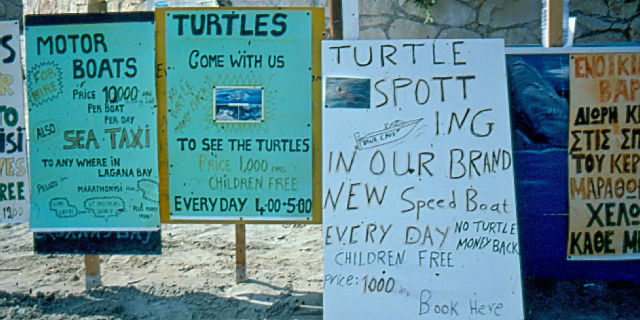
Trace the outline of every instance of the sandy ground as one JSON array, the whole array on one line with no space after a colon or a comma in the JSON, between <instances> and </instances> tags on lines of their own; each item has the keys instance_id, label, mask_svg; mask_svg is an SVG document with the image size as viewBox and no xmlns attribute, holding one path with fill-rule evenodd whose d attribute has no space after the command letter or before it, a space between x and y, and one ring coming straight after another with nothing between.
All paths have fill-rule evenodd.
<instances>
[{"instance_id":1,"label":"sandy ground","mask_svg":"<svg viewBox=\"0 0 640 320\"><path fill-rule=\"evenodd\" d=\"M247 225L247 238L248 282L235 285L235 248L234 227L229 225L163 225L163 254L159 256L102 256L102 287L84 293L83 257L78 255L33 255L32 234L25 225L1 225L0 233L0 319L294 319L322 319L322 247L320 226ZM597 283L570 281L549 281L528 279L524 282L527 319L582 319L587 320L640 319L640 288L636 285L621 283Z\"/></svg>"},{"instance_id":2,"label":"sandy ground","mask_svg":"<svg viewBox=\"0 0 640 320\"><path fill-rule=\"evenodd\" d=\"M0 229L0 318L15 319L261 319L322 319L322 247L320 226L260 225L248 225L246 229L248 276L247 283L235 285L235 246L234 225L172 225L162 227L163 254L159 256L102 256L102 288L85 293L83 257L79 255L33 255L32 235L25 225L7 225Z\"/></svg>"}]
</instances>

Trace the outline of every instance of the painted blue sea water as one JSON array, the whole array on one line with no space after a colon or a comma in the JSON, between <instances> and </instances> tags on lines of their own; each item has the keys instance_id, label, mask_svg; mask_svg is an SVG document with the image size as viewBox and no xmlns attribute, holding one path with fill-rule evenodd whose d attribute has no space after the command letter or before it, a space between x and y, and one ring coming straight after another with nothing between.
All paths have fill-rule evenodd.
<instances>
[{"instance_id":1,"label":"painted blue sea water","mask_svg":"<svg viewBox=\"0 0 640 320\"><path fill-rule=\"evenodd\" d=\"M249 104L246 106L241 106L239 109L239 119L242 121L258 121L262 119L262 105L260 104Z\"/></svg>"},{"instance_id":2,"label":"painted blue sea water","mask_svg":"<svg viewBox=\"0 0 640 320\"><path fill-rule=\"evenodd\" d=\"M507 60L510 88L511 115L513 123L514 157L519 210L523 214L533 213L540 214L566 214L568 210L567 190L568 160L567 150L568 122L569 72L568 55L564 54L554 55L516 55L508 56Z\"/></svg>"},{"instance_id":3,"label":"painted blue sea water","mask_svg":"<svg viewBox=\"0 0 640 320\"><path fill-rule=\"evenodd\" d=\"M566 148L568 137L568 120L569 110L568 93L569 87L568 54L556 55L511 55L507 57L507 64L514 144L515 150L538 150L550 148Z\"/></svg>"},{"instance_id":4,"label":"painted blue sea water","mask_svg":"<svg viewBox=\"0 0 640 320\"><path fill-rule=\"evenodd\" d=\"M262 89L258 87L217 87L215 91L216 97L216 104L244 103L262 104Z\"/></svg>"},{"instance_id":5,"label":"painted blue sea water","mask_svg":"<svg viewBox=\"0 0 640 320\"><path fill-rule=\"evenodd\" d=\"M354 78L346 78L330 77L326 79L325 88L325 107L330 108L347 108L366 109L370 108L370 79Z\"/></svg>"},{"instance_id":6,"label":"painted blue sea water","mask_svg":"<svg viewBox=\"0 0 640 320\"><path fill-rule=\"evenodd\" d=\"M216 105L216 120L219 121L235 121L239 120L239 112L238 107L231 107L220 105Z\"/></svg>"},{"instance_id":7,"label":"painted blue sea water","mask_svg":"<svg viewBox=\"0 0 640 320\"><path fill-rule=\"evenodd\" d=\"M216 121L231 122L237 121L242 122L255 122L263 119L263 89L259 87L217 87L214 92L215 96L215 117Z\"/></svg>"},{"instance_id":8,"label":"painted blue sea water","mask_svg":"<svg viewBox=\"0 0 640 320\"><path fill-rule=\"evenodd\" d=\"M538 71L542 76L555 90L557 94L567 100L569 99L569 61L567 54L549 54L547 55L529 55L509 56L508 59L521 59Z\"/></svg>"},{"instance_id":9,"label":"painted blue sea water","mask_svg":"<svg viewBox=\"0 0 640 320\"><path fill-rule=\"evenodd\" d=\"M524 275L554 277L553 272L565 267L568 202L567 191L567 160L568 117L569 109L568 98L569 80L567 55L513 55L507 57L507 64L512 124L514 156L514 171L516 186L522 264ZM553 262L557 269L548 268L545 262Z\"/></svg>"},{"instance_id":10,"label":"painted blue sea water","mask_svg":"<svg viewBox=\"0 0 640 320\"><path fill-rule=\"evenodd\" d=\"M518 196L518 208L521 214L525 215L530 214L537 214L542 215L549 214L554 215L563 214L567 214L568 210L567 182L568 178L568 158L567 149L558 149L532 150L516 150L514 153L514 164L516 180L516 188Z\"/></svg>"}]
</instances>

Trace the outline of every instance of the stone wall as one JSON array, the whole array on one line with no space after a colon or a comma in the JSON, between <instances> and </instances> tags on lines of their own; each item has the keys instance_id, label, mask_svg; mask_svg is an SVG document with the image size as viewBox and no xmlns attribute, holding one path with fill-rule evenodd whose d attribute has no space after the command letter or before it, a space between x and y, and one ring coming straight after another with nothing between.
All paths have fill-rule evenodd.
<instances>
[{"instance_id":1,"label":"stone wall","mask_svg":"<svg viewBox=\"0 0 640 320\"><path fill-rule=\"evenodd\" d=\"M439 0L430 9L433 21L425 24L425 12L411 0L383 1L360 0L360 34L362 39L389 38L504 38L508 44L521 43L540 43L541 34L540 30L541 0Z\"/></svg>"},{"instance_id":2,"label":"stone wall","mask_svg":"<svg viewBox=\"0 0 640 320\"><path fill-rule=\"evenodd\" d=\"M570 16L577 16L576 31L576 42L586 43L591 42L609 42L632 41L640 41L640 1L636 0L570 0Z\"/></svg>"},{"instance_id":3,"label":"stone wall","mask_svg":"<svg viewBox=\"0 0 640 320\"><path fill-rule=\"evenodd\" d=\"M24 14L37 14L60 13L75 13L86 12L87 8L88 0L62 0L64 1L56 0L23 0L24 8Z\"/></svg>"},{"instance_id":4,"label":"stone wall","mask_svg":"<svg viewBox=\"0 0 640 320\"><path fill-rule=\"evenodd\" d=\"M431 11L433 22L424 24L425 16L424 10L415 5L414 0L358 0L360 15L360 39L420 38L504 38L507 44L541 44L541 0L437 0ZM640 0L570 0L570 15L577 17L575 43L640 41ZM328 0L170 0L168 2L190 2L199 5L214 5L218 3L222 5L247 6L325 6L328 27ZM88 2L97 0L23 0L25 14L39 13L86 12ZM147 10L149 0L107 0L109 12L124 11ZM0 5L0 17L19 17L20 0L1 0Z\"/></svg>"},{"instance_id":5,"label":"stone wall","mask_svg":"<svg viewBox=\"0 0 640 320\"><path fill-rule=\"evenodd\" d=\"M20 19L22 14L22 0L0 0L0 20L13 20Z\"/></svg>"},{"instance_id":6,"label":"stone wall","mask_svg":"<svg viewBox=\"0 0 640 320\"><path fill-rule=\"evenodd\" d=\"M360 38L365 39L399 38L504 38L507 44L541 44L541 0L438 0L431 10L433 23L424 23L425 16L424 9L420 8L411 0L390 0L384 1L360 0ZM594 42L607 42L640 41L640 0L572 0L570 4L570 15L577 17L576 33L574 39L575 43Z\"/></svg>"},{"instance_id":7,"label":"stone wall","mask_svg":"<svg viewBox=\"0 0 640 320\"><path fill-rule=\"evenodd\" d=\"M360 39L421 38L504 38L507 44L541 44L541 18L542 0L437 0L435 5L430 9L433 21L425 24L425 11L418 7L413 0L358 0L360 15ZM570 15L577 17L576 33L574 39L575 43L640 41L640 0L569 0ZM324 6L328 16L327 0L228 0L232 5L241 6L304 6L309 5Z\"/></svg>"}]
</instances>

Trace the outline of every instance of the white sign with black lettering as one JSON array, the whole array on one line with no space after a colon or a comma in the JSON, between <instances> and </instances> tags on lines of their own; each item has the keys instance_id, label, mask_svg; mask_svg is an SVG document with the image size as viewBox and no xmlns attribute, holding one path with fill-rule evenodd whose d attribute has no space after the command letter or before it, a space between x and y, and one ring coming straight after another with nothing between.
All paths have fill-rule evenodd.
<instances>
[{"instance_id":1,"label":"white sign with black lettering","mask_svg":"<svg viewBox=\"0 0 640 320\"><path fill-rule=\"evenodd\" d=\"M26 222L29 218L29 177L27 160L26 133L24 114L24 105L20 42L20 37L18 21L0 21L0 223L15 222Z\"/></svg>"},{"instance_id":2,"label":"white sign with black lettering","mask_svg":"<svg viewBox=\"0 0 640 320\"><path fill-rule=\"evenodd\" d=\"M522 295L509 110L503 41L499 40L396 40L392 41L323 41L324 106L323 111L323 164L324 318L332 319L523 319Z\"/></svg>"}]
</instances>

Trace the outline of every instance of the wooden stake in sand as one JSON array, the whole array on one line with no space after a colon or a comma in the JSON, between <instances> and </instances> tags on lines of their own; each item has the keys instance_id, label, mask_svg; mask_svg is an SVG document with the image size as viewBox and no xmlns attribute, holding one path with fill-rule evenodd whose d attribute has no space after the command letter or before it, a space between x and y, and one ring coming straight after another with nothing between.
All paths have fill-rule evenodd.
<instances>
[{"instance_id":1,"label":"wooden stake in sand","mask_svg":"<svg viewBox=\"0 0 640 320\"><path fill-rule=\"evenodd\" d=\"M100 267L100 259L98 255L84 255L85 273L85 289L88 290L98 287L102 284L101 280ZM89 0L87 6L87 13L107 13L107 4L106 0Z\"/></svg>"},{"instance_id":2,"label":"wooden stake in sand","mask_svg":"<svg viewBox=\"0 0 640 320\"><path fill-rule=\"evenodd\" d=\"M84 255L85 273L85 286L86 290L90 290L101 285L100 264L100 259L98 255Z\"/></svg>"},{"instance_id":3,"label":"wooden stake in sand","mask_svg":"<svg viewBox=\"0 0 640 320\"><path fill-rule=\"evenodd\" d=\"M563 46L563 0L545 0L546 10L546 18L544 22L546 22L546 28L543 30L547 33L542 38L546 41L542 44L546 47L554 47Z\"/></svg>"},{"instance_id":4,"label":"wooden stake in sand","mask_svg":"<svg viewBox=\"0 0 640 320\"><path fill-rule=\"evenodd\" d=\"M236 246L236 271L235 273L236 283L240 283L246 280L246 255L245 232L245 224L235 224Z\"/></svg>"}]
</instances>

